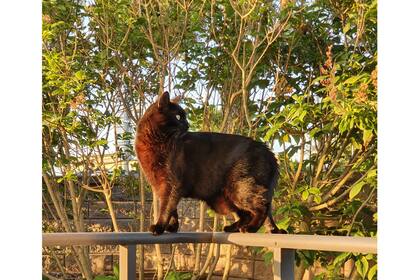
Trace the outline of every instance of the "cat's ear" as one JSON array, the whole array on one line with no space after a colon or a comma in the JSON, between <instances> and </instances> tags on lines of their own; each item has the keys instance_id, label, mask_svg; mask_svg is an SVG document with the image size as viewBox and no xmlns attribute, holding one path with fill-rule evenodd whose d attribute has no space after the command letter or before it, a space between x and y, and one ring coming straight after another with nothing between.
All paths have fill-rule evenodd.
<instances>
[{"instance_id":1,"label":"cat's ear","mask_svg":"<svg viewBox=\"0 0 420 280\"><path fill-rule=\"evenodd\" d=\"M170 103L169 92L165 91L159 98L157 104L158 102L158 107L159 109L167 107L169 104Z\"/></svg>"},{"instance_id":2,"label":"cat's ear","mask_svg":"<svg viewBox=\"0 0 420 280\"><path fill-rule=\"evenodd\" d=\"M182 97L179 95L177 96L170 101L173 103L179 104L180 100L181 102Z\"/></svg>"}]
</instances>

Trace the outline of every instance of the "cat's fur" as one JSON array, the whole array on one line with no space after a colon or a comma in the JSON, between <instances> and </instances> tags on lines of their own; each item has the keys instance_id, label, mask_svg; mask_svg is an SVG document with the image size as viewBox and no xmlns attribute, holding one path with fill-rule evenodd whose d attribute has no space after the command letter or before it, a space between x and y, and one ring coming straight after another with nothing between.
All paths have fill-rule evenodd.
<instances>
[{"instance_id":1,"label":"cat's fur","mask_svg":"<svg viewBox=\"0 0 420 280\"><path fill-rule=\"evenodd\" d=\"M204 200L215 212L225 215L233 211L237 213L240 220L223 229L228 232L256 232L262 225L267 218L266 225L272 233L280 232L274 222L271 212L271 204L273 193L273 189L276 185L278 177L278 165L272 152L262 143L243 136L217 133L201 132L188 132L188 124L185 112L177 103L169 101L169 92L165 92L156 102L150 106L138 123L135 145L137 156L144 173L153 190L160 200L160 210L158 222L149 228L155 236L165 231L176 232L179 228L177 209L177 205L182 197L188 197Z\"/></svg>"}]
</instances>

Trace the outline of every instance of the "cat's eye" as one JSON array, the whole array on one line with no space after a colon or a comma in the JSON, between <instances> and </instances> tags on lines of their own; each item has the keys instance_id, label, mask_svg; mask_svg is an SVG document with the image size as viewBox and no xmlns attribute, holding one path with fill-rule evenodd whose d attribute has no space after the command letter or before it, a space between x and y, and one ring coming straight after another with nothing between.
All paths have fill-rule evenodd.
<instances>
[{"instance_id":1,"label":"cat's eye","mask_svg":"<svg viewBox=\"0 0 420 280\"><path fill-rule=\"evenodd\" d=\"M176 116L177 120L180 120L181 118L181 117L178 113Z\"/></svg>"}]
</instances>

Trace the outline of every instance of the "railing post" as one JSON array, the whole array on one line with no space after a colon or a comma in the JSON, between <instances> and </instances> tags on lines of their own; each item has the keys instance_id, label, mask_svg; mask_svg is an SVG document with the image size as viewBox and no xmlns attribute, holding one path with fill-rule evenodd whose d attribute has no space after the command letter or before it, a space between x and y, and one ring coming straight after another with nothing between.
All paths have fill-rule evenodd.
<instances>
[{"instance_id":1,"label":"railing post","mask_svg":"<svg viewBox=\"0 0 420 280\"><path fill-rule=\"evenodd\" d=\"M295 251L294 249L274 248L273 249L273 279L276 280L294 280L294 269Z\"/></svg>"},{"instance_id":2,"label":"railing post","mask_svg":"<svg viewBox=\"0 0 420 280\"><path fill-rule=\"evenodd\" d=\"M119 245L119 280L135 280L136 278L136 245Z\"/></svg>"}]
</instances>

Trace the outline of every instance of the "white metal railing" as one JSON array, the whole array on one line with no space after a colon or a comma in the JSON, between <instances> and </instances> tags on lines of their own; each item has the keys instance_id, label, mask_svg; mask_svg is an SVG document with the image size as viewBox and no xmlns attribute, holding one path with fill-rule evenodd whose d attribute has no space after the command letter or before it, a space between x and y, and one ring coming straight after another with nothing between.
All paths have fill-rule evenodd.
<instances>
[{"instance_id":1,"label":"white metal railing","mask_svg":"<svg viewBox=\"0 0 420 280\"><path fill-rule=\"evenodd\" d=\"M363 237L329 236L309 235L275 234L251 233L197 232L183 232L154 236L149 233L137 233L133 232L115 233L106 232L102 233L79 232L77 233L43 233L42 246L96 245L119 245L119 252L120 280L132 280L136 279L136 244L161 244L184 243L208 243L233 244L245 246L268 247L273 248L273 270L274 280L290 280L294 279L294 255L296 249L329 251L363 253L377 253L377 238Z\"/></svg>"}]
</instances>

